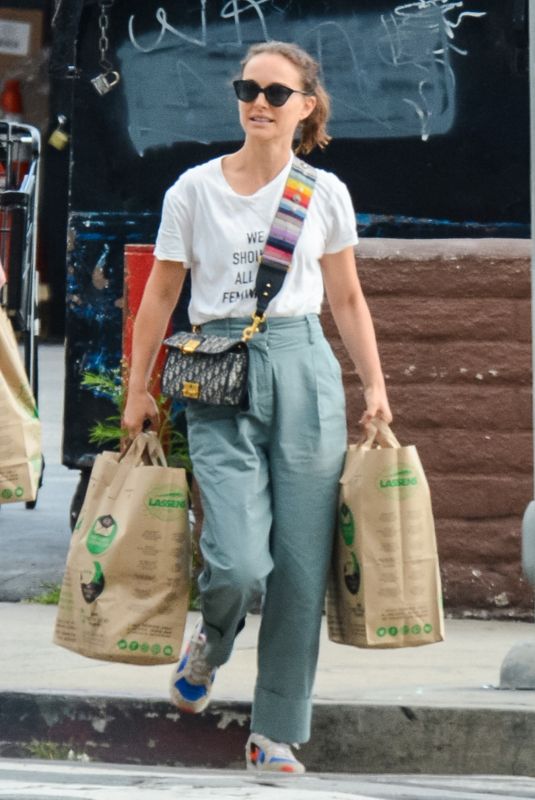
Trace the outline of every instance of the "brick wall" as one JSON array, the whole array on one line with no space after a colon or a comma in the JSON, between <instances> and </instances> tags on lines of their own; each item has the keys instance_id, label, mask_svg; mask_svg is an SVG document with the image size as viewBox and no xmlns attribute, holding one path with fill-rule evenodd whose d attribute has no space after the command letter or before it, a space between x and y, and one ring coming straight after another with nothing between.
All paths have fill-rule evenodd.
<instances>
[{"instance_id":1,"label":"brick wall","mask_svg":"<svg viewBox=\"0 0 535 800\"><path fill-rule=\"evenodd\" d=\"M522 575L520 562L521 518L528 502L533 499L530 294L530 242L523 240L363 240L357 249L359 274L374 320L394 418L394 430L402 443L416 443L432 489L446 608L451 614L501 618L532 618L533 592ZM338 336L328 307L321 315L326 332L343 367L347 395L350 436L354 441L358 434L358 420L363 407L360 385Z\"/></svg>"}]
</instances>

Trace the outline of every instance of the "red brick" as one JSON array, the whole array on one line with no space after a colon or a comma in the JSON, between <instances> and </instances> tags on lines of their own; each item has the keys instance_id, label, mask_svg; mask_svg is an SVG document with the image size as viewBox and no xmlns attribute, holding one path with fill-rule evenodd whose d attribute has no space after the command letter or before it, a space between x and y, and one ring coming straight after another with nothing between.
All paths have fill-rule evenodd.
<instances>
[{"instance_id":1,"label":"red brick","mask_svg":"<svg viewBox=\"0 0 535 800\"><path fill-rule=\"evenodd\" d=\"M475 564L442 564L441 568L444 603L447 611L459 615L465 612L470 617L479 610L484 610L490 618L533 618L533 590L513 565L505 565L499 571L486 571L482 565Z\"/></svg>"},{"instance_id":2,"label":"red brick","mask_svg":"<svg viewBox=\"0 0 535 800\"><path fill-rule=\"evenodd\" d=\"M524 298L530 295L530 260L509 262L505 260L493 262L465 259L448 262L440 259L435 259L424 263L411 261L388 264L383 261L361 258L358 262L358 271L365 295L407 295L413 297L476 298L492 297L497 298Z\"/></svg>"},{"instance_id":3,"label":"red brick","mask_svg":"<svg viewBox=\"0 0 535 800\"><path fill-rule=\"evenodd\" d=\"M454 428L466 430L491 429L498 431L506 431L512 428L522 430L532 430L532 415L531 392L528 387L492 386L483 382L479 382L473 386L440 384L396 385L389 387L389 397L394 416L409 429L428 428ZM349 404L356 403L358 397L361 402L352 379L347 382L347 393Z\"/></svg>"},{"instance_id":4,"label":"red brick","mask_svg":"<svg viewBox=\"0 0 535 800\"><path fill-rule=\"evenodd\" d=\"M533 450L532 433L528 431L519 431L515 430L498 432L492 429L477 429L470 431L448 428L407 430L404 425L394 423L393 428L401 444L415 444L425 469L431 472L456 474L456 472L486 475L505 474L532 474Z\"/></svg>"},{"instance_id":5,"label":"red brick","mask_svg":"<svg viewBox=\"0 0 535 800\"><path fill-rule=\"evenodd\" d=\"M529 297L518 299L487 298L483 299L419 298L392 297L381 294L369 296L368 301L379 343L389 339L419 339L435 341L441 339L499 340L504 338L512 341L531 342L531 305ZM322 311L322 322L327 338L341 344L341 340L329 307L325 301Z\"/></svg>"},{"instance_id":6,"label":"red brick","mask_svg":"<svg viewBox=\"0 0 535 800\"><path fill-rule=\"evenodd\" d=\"M439 555L441 560L453 563L468 564L475 563L493 569L500 563L509 563L518 568L521 556L521 519L517 516L509 517L477 519L462 519L435 517L435 523Z\"/></svg>"},{"instance_id":7,"label":"red brick","mask_svg":"<svg viewBox=\"0 0 535 800\"><path fill-rule=\"evenodd\" d=\"M527 505L533 498L533 482L531 476L523 475L512 477L504 476L502 472L495 476L451 475L441 475L427 471L427 476L431 491L434 514L440 518L482 519L487 518L517 516L523 515Z\"/></svg>"},{"instance_id":8,"label":"red brick","mask_svg":"<svg viewBox=\"0 0 535 800\"><path fill-rule=\"evenodd\" d=\"M526 343L501 341L497 342L465 341L431 342L413 341L395 342L386 340L379 343L383 371L388 382L395 384L400 383L450 383L504 385L522 384L531 386L531 346ZM349 358L343 356L343 369L351 365Z\"/></svg>"},{"instance_id":9,"label":"red brick","mask_svg":"<svg viewBox=\"0 0 535 800\"><path fill-rule=\"evenodd\" d=\"M524 300L515 300L515 327L511 339L531 343L532 338L531 323L531 303L529 297Z\"/></svg>"},{"instance_id":10,"label":"red brick","mask_svg":"<svg viewBox=\"0 0 535 800\"><path fill-rule=\"evenodd\" d=\"M393 339L404 342L408 339L443 339L447 338L477 340L517 339L518 334L518 307L524 305L529 311L529 300L505 300L501 298L453 299L446 297L388 297L374 295L369 298L369 305L375 325L378 340ZM529 332L529 317L526 321Z\"/></svg>"},{"instance_id":11,"label":"red brick","mask_svg":"<svg viewBox=\"0 0 535 800\"><path fill-rule=\"evenodd\" d=\"M479 394L478 384L489 384L493 386L508 386L515 385L532 386L530 355L530 345L522 343L468 343L464 342L443 344L431 343L407 342L403 344L382 341L378 344L383 372L387 385L405 384L409 385L422 384L457 384L474 385L476 394ZM344 373L351 375L355 372L354 366L341 343L334 342L333 350L340 363Z\"/></svg>"}]
</instances>

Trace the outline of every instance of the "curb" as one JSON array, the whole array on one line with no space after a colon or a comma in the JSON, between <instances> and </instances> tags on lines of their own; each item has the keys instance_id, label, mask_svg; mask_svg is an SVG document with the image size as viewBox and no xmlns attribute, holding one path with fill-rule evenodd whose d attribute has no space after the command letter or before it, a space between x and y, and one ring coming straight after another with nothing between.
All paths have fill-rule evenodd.
<instances>
[{"instance_id":1,"label":"curb","mask_svg":"<svg viewBox=\"0 0 535 800\"><path fill-rule=\"evenodd\" d=\"M32 757L59 760L67 758L119 764L227 769L242 769L244 748L250 721L250 704L215 702L201 715L180 714L171 704L157 700L107 696L0 692L0 758ZM299 756L311 772L408 774L501 774L535 777L535 710L478 708L341 704L316 704L311 742L302 746Z\"/></svg>"}]
</instances>

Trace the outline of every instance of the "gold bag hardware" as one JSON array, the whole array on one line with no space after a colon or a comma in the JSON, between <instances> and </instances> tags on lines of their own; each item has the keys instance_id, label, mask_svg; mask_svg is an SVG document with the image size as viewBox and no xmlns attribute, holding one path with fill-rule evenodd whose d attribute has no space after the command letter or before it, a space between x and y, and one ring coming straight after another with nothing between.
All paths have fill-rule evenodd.
<instances>
[{"instance_id":1,"label":"gold bag hardware","mask_svg":"<svg viewBox=\"0 0 535 800\"><path fill-rule=\"evenodd\" d=\"M181 344L180 350L185 354L189 354L194 352L198 348L201 343L199 339L190 339L182 345Z\"/></svg>"},{"instance_id":2,"label":"gold bag hardware","mask_svg":"<svg viewBox=\"0 0 535 800\"><path fill-rule=\"evenodd\" d=\"M199 398L200 392L200 384L197 382L192 382L184 381L183 386L182 392L184 397L195 399Z\"/></svg>"}]
</instances>

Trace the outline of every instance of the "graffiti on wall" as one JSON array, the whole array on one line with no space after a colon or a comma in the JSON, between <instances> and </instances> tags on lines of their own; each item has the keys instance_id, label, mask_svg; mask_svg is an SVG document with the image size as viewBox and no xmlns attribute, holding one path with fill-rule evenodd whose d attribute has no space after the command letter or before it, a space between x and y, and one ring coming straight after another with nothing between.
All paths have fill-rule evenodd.
<instances>
[{"instance_id":1,"label":"graffiti on wall","mask_svg":"<svg viewBox=\"0 0 535 800\"><path fill-rule=\"evenodd\" d=\"M468 19L484 18L486 11L464 11L464 0L419 0L376 11L346 10L328 14L292 13L293 0L229 0L217 4L203 0L188 4L188 14L182 13L182 21L173 19L164 6L155 9L154 30L137 31L135 13L129 20L127 36L118 51L128 110L128 129L133 144L141 155L148 149L183 141L210 142L240 139L240 133L231 83L239 71L239 63L250 43L275 39L298 42L319 60L324 83L332 98L331 131L335 137L358 138L419 137L423 140L448 132L454 123L456 104L455 58L470 56L469 47L459 32Z\"/></svg>"}]
</instances>

